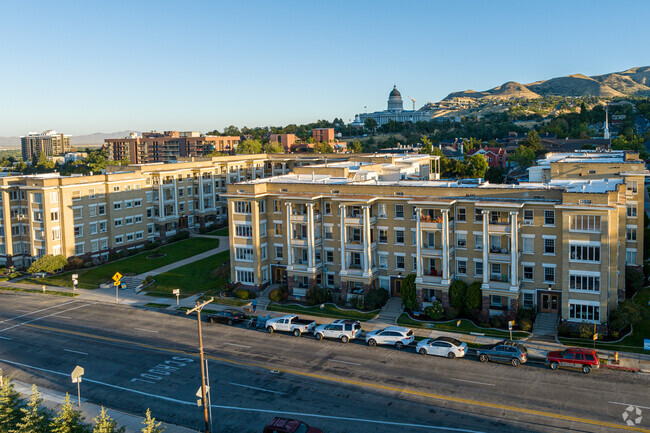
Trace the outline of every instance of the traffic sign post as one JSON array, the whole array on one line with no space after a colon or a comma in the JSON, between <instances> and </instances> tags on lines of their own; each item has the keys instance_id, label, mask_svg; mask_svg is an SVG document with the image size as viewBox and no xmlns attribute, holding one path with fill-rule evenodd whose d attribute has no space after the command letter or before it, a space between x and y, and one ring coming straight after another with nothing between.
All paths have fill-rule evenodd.
<instances>
[{"instance_id":1,"label":"traffic sign post","mask_svg":"<svg viewBox=\"0 0 650 433\"><path fill-rule=\"evenodd\" d=\"M112 277L113 282L114 280L114 284L116 291L116 303L119 303L119 296L118 292L121 285L120 279L121 281L122 276L123 275L118 272L116 272Z\"/></svg>"},{"instance_id":2,"label":"traffic sign post","mask_svg":"<svg viewBox=\"0 0 650 433\"><path fill-rule=\"evenodd\" d=\"M72 274L72 276L73 290L75 291L77 290L78 278L78 274Z\"/></svg>"},{"instance_id":3,"label":"traffic sign post","mask_svg":"<svg viewBox=\"0 0 650 433\"><path fill-rule=\"evenodd\" d=\"M80 366L76 366L72 373L71 372L72 383L76 383L77 384L78 392L78 404L80 408L81 406L80 393L80 384L82 380L82 376L84 375L84 369Z\"/></svg>"},{"instance_id":4,"label":"traffic sign post","mask_svg":"<svg viewBox=\"0 0 650 433\"><path fill-rule=\"evenodd\" d=\"M514 321L509 321L508 323L509 327L510 338L511 342L513 338L512 335L512 331L514 323Z\"/></svg>"},{"instance_id":5,"label":"traffic sign post","mask_svg":"<svg viewBox=\"0 0 650 433\"><path fill-rule=\"evenodd\" d=\"M177 306L179 305L179 301L180 291L179 289L174 289L173 292L174 296L175 294L177 298Z\"/></svg>"}]
</instances>

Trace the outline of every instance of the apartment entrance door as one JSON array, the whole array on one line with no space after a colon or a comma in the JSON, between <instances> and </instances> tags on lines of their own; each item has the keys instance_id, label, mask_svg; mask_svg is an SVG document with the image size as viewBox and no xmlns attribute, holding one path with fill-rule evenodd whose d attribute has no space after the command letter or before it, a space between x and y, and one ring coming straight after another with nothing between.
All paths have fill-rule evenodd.
<instances>
[{"instance_id":1,"label":"apartment entrance door","mask_svg":"<svg viewBox=\"0 0 650 433\"><path fill-rule=\"evenodd\" d=\"M398 278L391 278L391 296L396 297L401 297L401 295L400 290L401 292L402 279Z\"/></svg>"},{"instance_id":2,"label":"apartment entrance door","mask_svg":"<svg viewBox=\"0 0 650 433\"><path fill-rule=\"evenodd\" d=\"M286 284L287 282L287 275L286 268L282 266L272 266L272 282L275 284Z\"/></svg>"},{"instance_id":3,"label":"apartment entrance door","mask_svg":"<svg viewBox=\"0 0 650 433\"><path fill-rule=\"evenodd\" d=\"M550 293L542 293L541 295L540 312L544 313L548 313L557 314L559 311L560 294Z\"/></svg>"}]
</instances>

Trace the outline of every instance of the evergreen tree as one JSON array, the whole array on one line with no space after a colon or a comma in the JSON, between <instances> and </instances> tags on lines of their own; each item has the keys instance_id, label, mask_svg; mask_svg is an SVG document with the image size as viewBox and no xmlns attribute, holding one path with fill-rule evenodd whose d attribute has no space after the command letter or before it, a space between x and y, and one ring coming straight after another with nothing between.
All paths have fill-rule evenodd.
<instances>
[{"instance_id":1,"label":"evergreen tree","mask_svg":"<svg viewBox=\"0 0 650 433\"><path fill-rule=\"evenodd\" d=\"M50 433L90 433L90 426L83 422L84 418L80 411L74 408L73 404L71 402L69 394L67 393L60 411L57 414L50 425Z\"/></svg>"},{"instance_id":2,"label":"evergreen tree","mask_svg":"<svg viewBox=\"0 0 650 433\"><path fill-rule=\"evenodd\" d=\"M102 406L100 415L94 418L95 425L91 433L125 433L126 429L123 427L117 428L117 422L110 417L106 412L106 409Z\"/></svg>"},{"instance_id":3,"label":"evergreen tree","mask_svg":"<svg viewBox=\"0 0 650 433\"><path fill-rule=\"evenodd\" d=\"M25 407L19 408L22 414L20 420L16 423L15 428L8 430L12 433L48 433L48 427L50 420L50 415L46 409L41 407L42 401L40 393L35 385L32 385L32 393Z\"/></svg>"},{"instance_id":4,"label":"evergreen tree","mask_svg":"<svg viewBox=\"0 0 650 433\"><path fill-rule=\"evenodd\" d=\"M141 431L144 433L161 433L165 431L165 427L160 427L162 423L160 422L156 422L155 418L151 417L151 411L147 408L145 420L141 423L145 425Z\"/></svg>"},{"instance_id":5,"label":"evergreen tree","mask_svg":"<svg viewBox=\"0 0 650 433\"><path fill-rule=\"evenodd\" d=\"M13 389L14 387L10 380L5 378L3 381L3 385L0 389L0 433L6 433L10 431L10 429L14 427L21 417L20 409L23 403L19 393Z\"/></svg>"}]
</instances>

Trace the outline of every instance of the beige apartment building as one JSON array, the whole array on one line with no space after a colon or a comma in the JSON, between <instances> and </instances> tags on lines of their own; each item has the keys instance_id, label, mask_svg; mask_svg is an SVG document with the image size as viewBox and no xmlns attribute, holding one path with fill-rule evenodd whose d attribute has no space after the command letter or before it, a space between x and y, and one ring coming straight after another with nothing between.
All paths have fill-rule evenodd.
<instances>
[{"instance_id":1,"label":"beige apartment building","mask_svg":"<svg viewBox=\"0 0 650 433\"><path fill-rule=\"evenodd\" d=\"M60 156L72 151L70 143L71 135L65 135L53 130L48 130L41 133L35 132L31 132L25 136L21 136L21 145L22 157L24 161L30 161L34 156L39 157L42 152L47 156Z\"/></svg>"},{"instance_id":2,"label":"beige apartment building","mask_svg":"<svg viewBox=\"0 0 650 433\"><path fill-rule=\"evenodd\" d=\"M449 288L454 279L482 283L483 309L495 316L522 307L534 307L543 312L557 313L568 321L605 323L609 313L624 296L625 267L643 265L643 185L647 170L637 154L620 152L551 155L538 163L548 167L548 178L516 185L494 185L477 179L438 181L439 166L436 158L420 155L352 158L345 162L297 167L292 173L229 185L227 194L230 231L232 280L256 289L271 283L286 283L295 297L302 298L313 285L329 287L344 297L363 296L372 287L382 288L399 297L402 279L415 273L417 298L421 308L431 304L436 298L449 305Z\"/></svg>"}]
</instances>

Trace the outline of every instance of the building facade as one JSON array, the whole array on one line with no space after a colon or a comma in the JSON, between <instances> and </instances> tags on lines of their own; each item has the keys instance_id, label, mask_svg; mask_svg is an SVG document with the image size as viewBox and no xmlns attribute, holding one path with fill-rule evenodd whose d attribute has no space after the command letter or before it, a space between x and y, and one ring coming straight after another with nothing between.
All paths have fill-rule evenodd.
<instances>
[{"instance_id":1,"label":"building facade","mask_svg":"<svg viewBox=\"0 0 650 433\"><path fill-rule=\"evenodd\" d=\"M625 267L643 265L643 232L643 181L647 171L637 154L617 154L618 165L601 164L592 170L602 170L608 178L579 178L573 165L594 163L574 163L558 169L557 179L513 185L493 185L479 180L437 181L436 164L389 156L381 165L375 161L302 167L286 175L229 185L228 192L232 280L256 289L270 283L286 283L295 297L303 297L311 286L329 287L345 298L364 295L372 288L382 288L399 297L401 284L406 275L415 274L417 299L422 309L437 299L449 306L449 288L454 279L482 283L482 308L491 315L512 314L521 306L558 314L568 321L604 323L610 312L624 296ZM416 167L433 167L429 176Z\"/></svg>"},{"instance_id":2,"label":"building facade","mask_svg":"<svg viewBox=\"0 0 650 433\"><path fill-rule=\"evenodd\" d=\"M72 151L70 140L71 136L63 134L53 130L48 130L41 133L35 132L31 132L25 136L21 136L21 147L22 157L24 161L30 161L34 156L39 157L42 152L47 156L60 156Z\"/></svg>"},{"instance_id":3,"label":"building facade","mask_svg":"<svg viewBox=\"0 0 650 433\"><path fill-rule=\"evenodd\" d=\"M416 110L403 110L403 101L400 93L394 85L394 89L390 92L387 105L387 110L373 112L371 113L363 113L355 115L355 120L350 124L353 126L363 126L366 119L371 118L375 120L378 125L383 125L392 120L401 123L408 122L415 123L421 121L430 121L433 117L428 111Z\"/></svg>"},{"instance_id":4,"label":"building facade","mask_svg":"<svg viewBox=\"0 0 650 433\"><path fill-rule=\"evenodd\" d=\"M506 168L507 164L507 153L506 149L502 148L496 148L482 147L484 148L472 149L467 152L468 157L478 154L483 156L488 164L489 167L493 167Z\"/></svg>"}]
</instances>

